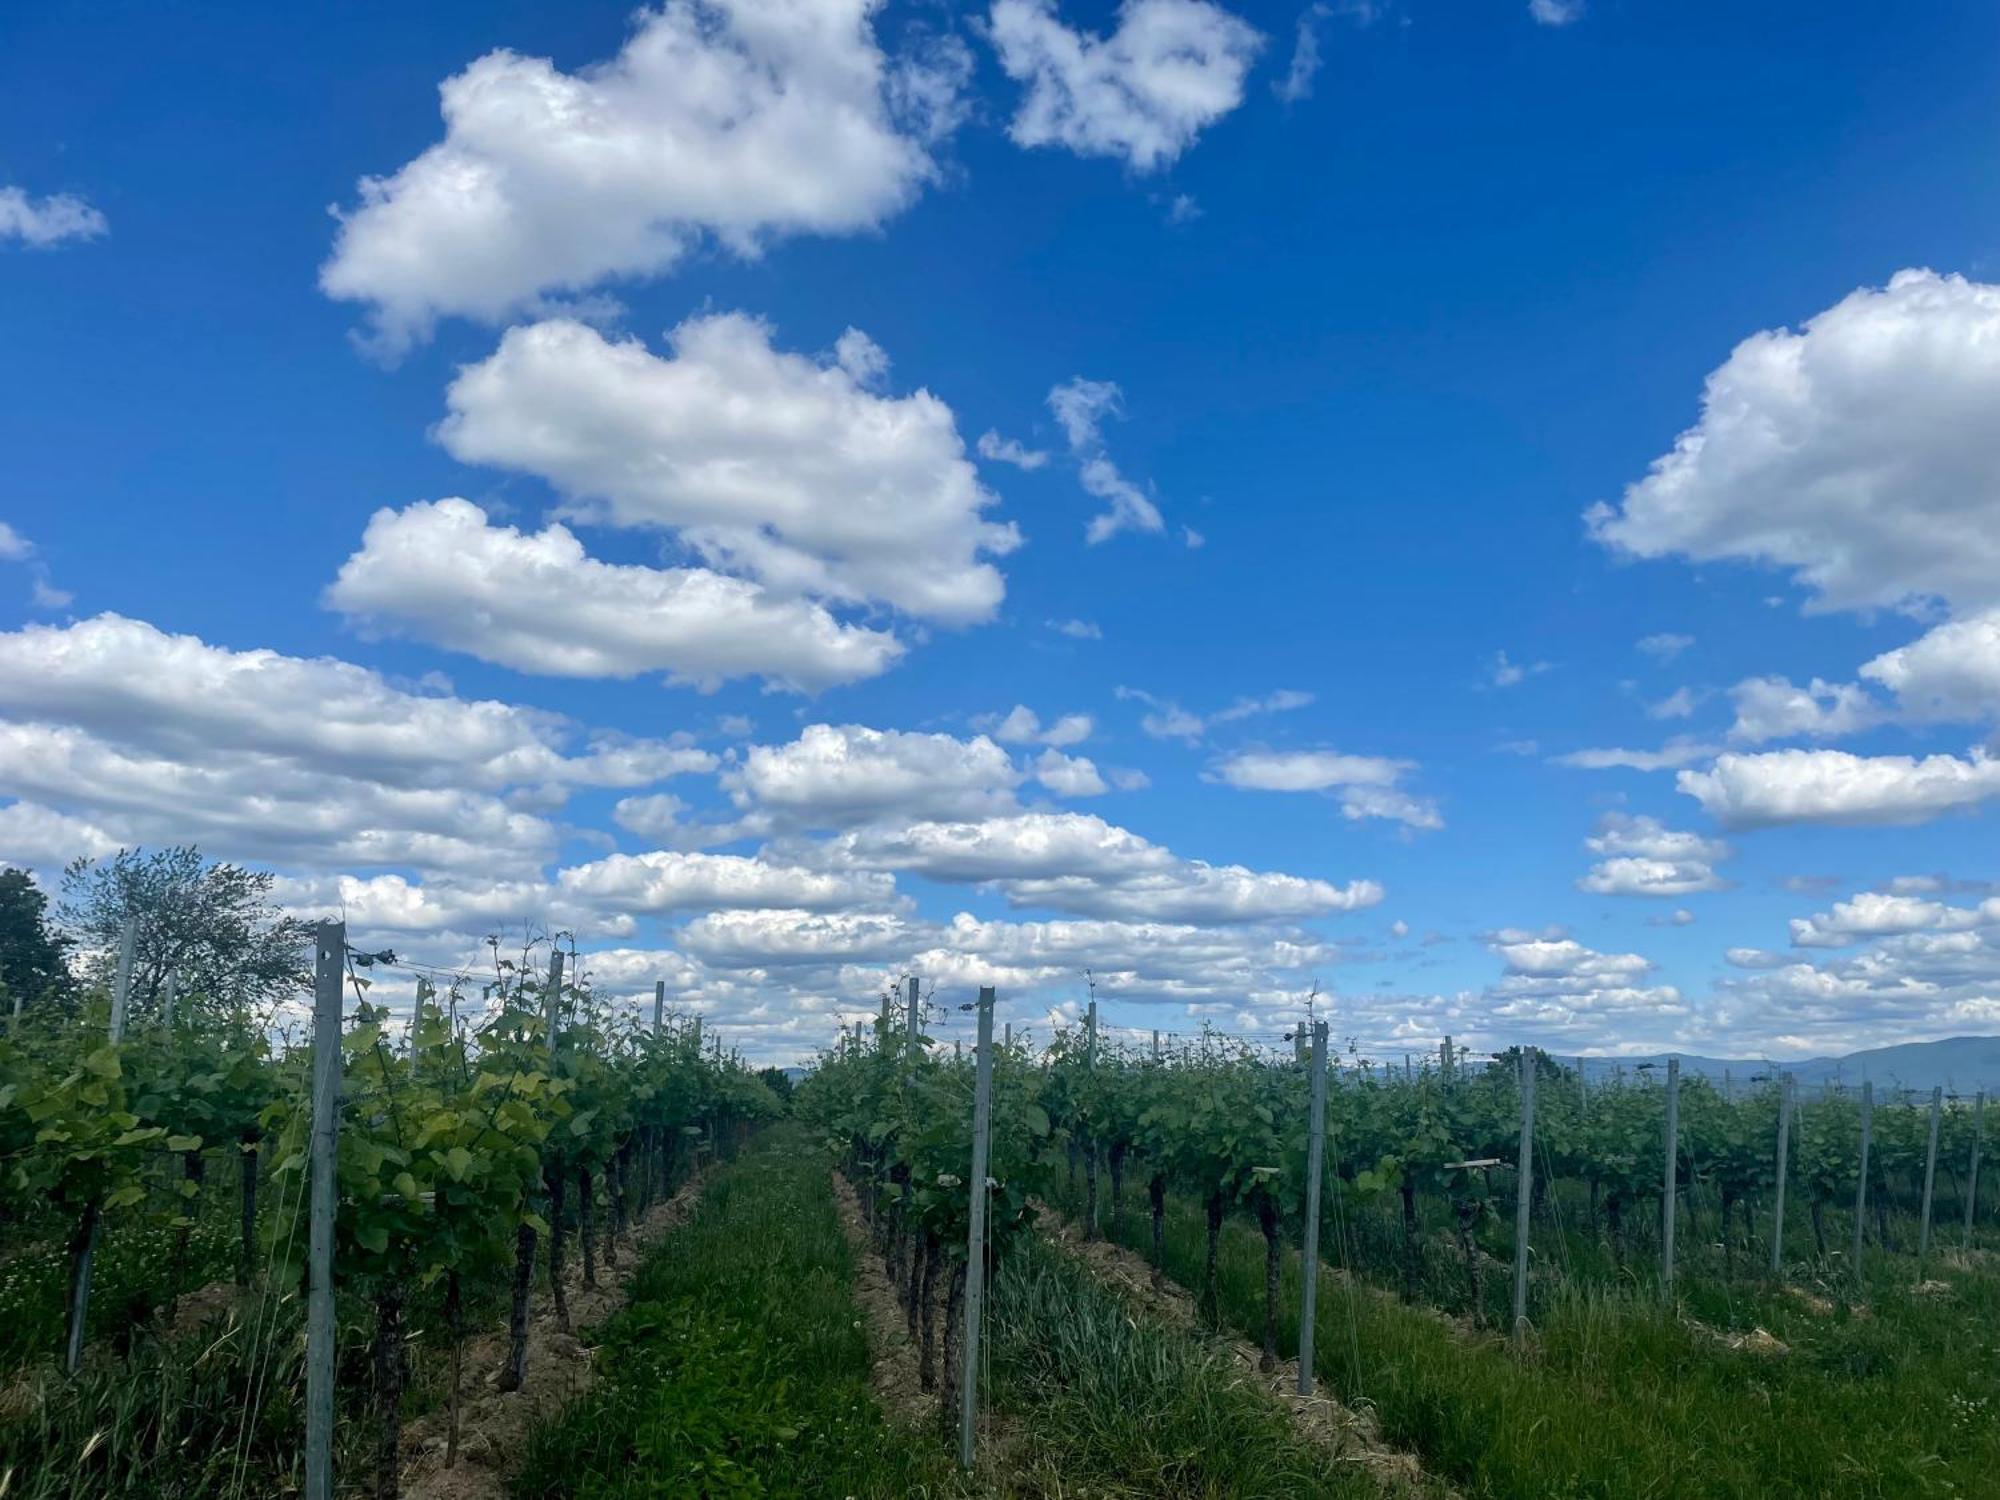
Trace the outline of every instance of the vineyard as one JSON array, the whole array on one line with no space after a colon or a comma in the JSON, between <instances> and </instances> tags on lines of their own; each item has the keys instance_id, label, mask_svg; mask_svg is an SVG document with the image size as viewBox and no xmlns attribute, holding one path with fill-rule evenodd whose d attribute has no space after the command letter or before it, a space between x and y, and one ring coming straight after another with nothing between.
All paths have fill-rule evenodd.
<instances>
[{"instance_id":1,"label":"vineyard","mask_svg":"<svg viewBox=\"0 0 2000 1500\"><path fill-rule=\"evenodd\" d=\"M995 996L946 1009L911 983L822 1054L801 1083L754 1073L695 1021L600 998L575 952L534 943L483 978L419 971L318 928L314 1036L185 994L135 1004L129 962L71 1013L16 1015L0 1043L0 1159L5 1161L0 1496L931 1495L1953 1495L1989 1493L2000 1444L1989 1406L2000 1298L1994 1194L1981 1192L1984 1100L1794 1088L1780 1071L1715 1086L1672 1067L1594 1079L1535 1050L1378 1063L1331 1056L1324 1022L1275 1038L1100 1036L1095 1014L1036 1043L993 1035ZM415 1008L398 1016L369 995L385 977L414 986ZM940 1040L978 1013L971 1049Z\"/></svg>"},{"instance_id":2,"label":"vineyard","mask_svg":"<svg viewBox=\"0 0 2000 1500\"><path fill-rule=\"evenodd\" d=\"M1475 1494L1895 1495L1989 1493L2000 1443L1987 1395L1996 1371L1991 1319L2000 1308L1992 1201L1980 1196L1985 1101L1827 1090L1805 1099L1776 1071L1724 1089L1665 1069L1599 1084L1535 1051L1384 1067L1354 1058L1327 1071L1319 1216L1309 1216L1313 1062L1219 1036L1113 1049L1089 1025L1056 1032L1045 1048L996 1047L990 1087L989 1254L1001 1267L1052 1218L1137 1253L1154 1287L1179 1282L1207 1326L1253 1342L1265 1372L1300 1357L1299 1391L1319 1380L1437 1479ZM953 1361L966 1272L974 1071L885 1009L873 1037L848 1035L800 1090L797 1108L821 1128L860 1201L929 1367L936 1336L941 1413L948 1419L961 1403Z\"/></svg>"},{"instance_id":3,"label":"vineyard","mask_svg":"<svg viewBox=\"0 0 2000 1500\"><path fill-rule=\"evenodd\" d=\"M535 1309L568 1336L573 1284L589 1290L674 1193L779 1108L767 1085L682 1018L617 1019L586 983L564 982L563 954L500 959L485 985L415 976L416 1011L399 1027L368 996L373 977L397 970L393 954L351 950L334 923L320 933L322 996L331 987L334 1046L317 1048L185 993L156 1011L128 1013L130 941L114 987L68 1017L17 1012L0 1044L0 1357L15 1374L0 1427L0 1493L9 1496L334 1494L327 1473L343 1475L338 1493L398 1494L405 1410L437 1407L438 1463L458 1463L461 1404L490 1372L465 1370L467 1344L498 1328L502 1358L491 1385L506 1393L567 1386L565 1371L529 1360ZM315 1359L324 1359L325 1434L311 1420ZM310 1212L315 1167L328 1167L325 1219ZM335 1152L314 1142L315 1073L328 1108L317 1123Z\"/></svg>"}]
</instances>

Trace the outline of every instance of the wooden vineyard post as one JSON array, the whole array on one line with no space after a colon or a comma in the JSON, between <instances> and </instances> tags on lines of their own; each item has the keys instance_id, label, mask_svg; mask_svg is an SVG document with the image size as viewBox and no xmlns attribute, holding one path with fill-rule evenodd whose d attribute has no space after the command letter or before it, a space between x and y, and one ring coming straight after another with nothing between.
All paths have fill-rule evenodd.
<instances>
[{"instance_id":1,"label":"wooden vineyard post","mask_svg":"<svg viewBox=\"0 0 2000 1500\"><path fill-rule=\"evenodd\" d=\"M994 988L979 989L970 1188L968 1254L964 1310L963 1373L960 1385L960 1463L969 1471L974 1465L980 1343L984 1295L987 1188L990 1150Z\"/></svg>"},{"instance_id":2,"label":"wooden vineyard post","mask_svg":"<svg viewBox=\"0 0 2000 1500\"><path fill-rule=\"evenodd\" d=\"M656 1038L662 1034L664 1021L665 980L657 980L655 985L652 1031Z\"/></svg>"},{"instance_id":3,"label":"wooden vineyard post","mask_svg":"<svg viewBox=\"0 0 2000 1500\"><path fill-rule=\"evenodd\" d=\"M919 1044L919 980L914 976L907 978L907 1019L906 1044L908 1060L914 1064Z\"/></svg>"},{"instance_id":4,"label":"wooden vineyard post","mask_svg":"<svg viewBox=\"0 0 2000 1500\"><path fill-rule=\"evenodd\" d=\"M1454 1066L1453 1039L1448 1035L1443 1038L1440 1053L1440 1070L1441 1080L1448 1086L1453 1078Z\"/></svg>"},{"instance_id":5,"label":"wooden vineyard post","mask_svg":"<svg viewBox=\"0 0 2000 1500\"><path fill-rule=\"evenodd\" d=\"M1517 1344L1525 1339L1528 1326L1527 1309L1528 1265L1533 1164L1533 1140L1536 1074L1535 1048L1523 1047L1519 1053L1521 1110L1515 1227L1512 1335Z\"/></svg>"},{"instance_id":6,"label":"wooden vineyard post","mask_svg":"<svg viewBox=\"0 0 2000 1500\"><path fill-rule=\"evenodd\" d=\"M1933 1201L1942 1109L1942 1088L1934 1085L1929 1120L1928 1140L1921 1206L1918 1278L1922 1281L1931 1241Z\"/></svg>"},{"instance_id":7,"label":"wooden vineyard post","mask_svg":"<svg viewBox=\"0 0 2000 1500\"><path fill-rule=\"evenodd\" d=\"M1773 1278L1782 1274L1783 1239L1787 1188L1790 1120L1793 1109L1793 1081L1791 1075L1785 1073L1780 1080L1775 1189L1770 1257L1770 1271Z\"/></svg>"},{"instance_id":8,"label":"wooden vineyard post","mask_svg":"<svg viewBox=\"0 0 2000 1500\"><path fill-rule=\"evenodd\" d=\"M1302 1398L1312 1396L1314 1380L1314 1351L1318 1278L1321 1188L1324 1171L1324 1152L1328 1026L1324 1021L1312 1025L1310 1064L1310 1101L1305 1208L1302 1254L1302 1280L1297 1389Z\"/></svg>"},{"instance_id":9,"label":"wooden vineyard post","mask_svg":"<svg viewBox=\"0 0 2000 1500\"><path fill-rule=\"evenodd\" d=\"M84 1209L86 1222L82 1232L82 1247L73 1266L65 1367L72 1376L79 1370L83 1351L95 1251L100 1231L101 1206L94 1200ZM122 927L107 1038L114 1048L121 1043L135 958L137 918L128 916Z\"/></svg>"},{"instance_id":10,"label":"wooden vineyard post","mask_svg":"<svg viewBox=\"0 0 2000 1500\"><path fill-rule=\"evenodd\" d=\"M1971 1246L1974 1226L1983 1137L1983 1121L1985 1093L1982 1089L1975 1096L1973 1132L1964 1216L1964 1239L1967 1249Z\"/></svg>"},{"instance_id":11,"label":"wooden vineyard post","mask_svg":"<svg viewBox=\"0 0 2000 1500\"><path fill-rule=\"evenodd\" d=\"M1158 1062L1161 1058L1161 1042L1159 1029L1153 1029L1151 1037L1151 1054L1153 1061Z\"/></svg>"},{"instance_id":12,"label":"wooden vineyard post","mask_svg":"<svg viewBox=\"0 0 2000 1500\"><path fill-rule=\"evenodd\" d=\"M1308 1063L1309 1044L1309 1023L1295 1025L1293 1034L1294 1048L1294 1061L1296 1065L1303 1067Z\"/></svg>"},{"instance_id":13,"label":"wooden vineyard post","mask_svg":"<svg viewBox=\"0 0 2000 1500\"><path fill-rule=\"evenodd\" d=\"M306 1342L306 1383L305 1500L334 1500L332 1455L336 1333L333 1267L337 1189L338 1110L341 1085L341 1020L345 955L345 923L329 921L320 923L316 939L313 1027L310 1147L309 1272Z\"/></svg>"},{"instance_id":14,"label":"wooden vineyard post","mask_svg":"<svg viewBox=\"0 0 2000 1500\"><path fill-rule=\"evenodd\" d=\"M1003 1048L1010 1050L1012 1045L1011 1022L1005 1023L1003 1041Z\"/></svg>"},{"instance_id":15,"label":"wooden vineyard post","mask_svg":"<svg viewBox=\"0 0 2000 1500\"><path fill-rule=\"evenodd\" d=\"M1667 1068L1661 1251L1662 1298L1672 1302L1675 1265L1675 1238L1677 1223L1678 1132L1680 1061L1677 1056L1669 1058Z\"/></svg>"},{"instance_id":16,"label":"wooden vineyard post","mask_svg":"<svg viewBox=\"0 0 2000 1500\"><path fill-rule=\"evenodd\" d=\"M1873 1081L1864 1081L1861 1088L1860 1155L1852 1240L1853 1270L1857 1285L1862 1280L1866 1205L1867 1199L1867 1178L1872 1137Z\"/></svg>"}]
</instances>

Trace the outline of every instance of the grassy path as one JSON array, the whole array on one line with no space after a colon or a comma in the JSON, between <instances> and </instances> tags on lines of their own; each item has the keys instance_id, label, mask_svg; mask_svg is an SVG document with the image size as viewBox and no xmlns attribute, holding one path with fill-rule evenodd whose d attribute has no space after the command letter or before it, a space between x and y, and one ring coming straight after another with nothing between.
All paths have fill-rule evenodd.
<instances>
[{"instance_id":1,"label":"grassy path","mask_svg":"<svg viewBox=\"0 0 2000 1500\"><path fill-rule=\"evenodd\" d=\"M1709 1332L1652 1303L1598 1293L1563 1298L1545 1314L1533 1354L1519 1359L1498 1337L1470 1334L1431 1313L1328 1275L1323 1282L1316 1339L1318 1371L1348 1403L1373 1405L1386 1440L1420 1454L1427 1468L1471 1495L1497 1500L1587 1497L1621 1500L1727 1497L1731 1500L1877 1500L2000 1495L2000 1430L1991 1393L2000 1382L2000 1279L1990 1269L1949 1271L1950 1291L1931 1295L1880 1281L1865 1314L1815 1314L1802 1305L1779 1332L1791 1352L1777 1355L1727 1349ZM1253 1227L1232 1220L1223 1234L1218 1293L1224 1322L1246 1332L1262 1326L1264 1245ZM1187 1288L1200 1284L1205 1247L1203 1217L1192 1203L1169 1200L1167 1274ZM1296 1349L1297 1256L1286 1252L1281 1335L1287 1353ZM1142 1210L1126 1213L1121 1239L1143 1253L1149 1234ZM1081 1206L1065 1188L1055 1201L1073 1215Z\"/></svg>"},{"instance_id":2,"label":"grassy path","mask_svg":"<svg viewBox=\"0 0 2000 1500\"><path fill-rule=\"evenodd\" d=\"M628 1306L597 1331L599 1376L594 1390L536 1429L513 1490L517 1497L885 1497L921 1500L964 1493L941 1448L908 1442L886 1425L869 1389L868 1344L851 1298L851 1264L832 1205L825 1166L800 1135L782 1128L768 1132L737 1161L714 1172L694 1217L657 1247L632 1282Z\"/></svg>"},{"instance_id":3,"label":"grassy path","mask_svg":"<svg viewBox=\"0 0 2000 1500\"><path fill-rule=\"evenodd\" d=\"M1133 1311L1064 1253L1028 1236L1012 1248L997 1271L987 1329L989 1395L1000 1418L977 1476L959 1474L927 1397L898 1403L914 1420L886 1421L870 1384L869 1324L855 1301L856 1253L842 1229L826 1164L802 1133L780 1126L710 1179L694 1217L656 1247L632 1283L630 1305L591 1336L601 1343L596 1386L535 1431L513 1490L517 1497L852 1497L856 1500L1335 1500L1374 1495L1370 1481L1293 1431L1288 1420L1212 1341Z\"/></svg>"}]
</instances>

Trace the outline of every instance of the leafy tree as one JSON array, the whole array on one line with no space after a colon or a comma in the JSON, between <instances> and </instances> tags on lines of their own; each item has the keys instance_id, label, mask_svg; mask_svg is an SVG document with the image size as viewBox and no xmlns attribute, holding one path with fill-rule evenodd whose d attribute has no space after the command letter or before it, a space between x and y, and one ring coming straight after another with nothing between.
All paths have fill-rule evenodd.
<instances>
[{"instance_id":1,"label":"leafy tree","mask_svg":"<svg viewBox=\"0 0 2000 1500\"><path fill-rule=\"evenodd\" d=\"M4 995L0 995L0 1012L11 1011L17 1000L27 1012L42 1009L72 1012L78 1003L78 989L67 962L67 941L48 924L45 895L24 872L16 869L0 869L0 985L4 985Z\"/></svg>"},{"instance_id":2,"label":"leafy tree","mask_svg":"<svg viewBox=\"0 0 2000 1500\"><path fill-rule=\"evenodd\" d=\"M794 1082L790 1074L782 1067L772 1066L758 1070L757 1076L780 1102L789 1103L794 1090Z\"/></svg>"},{"instance_id":3,"label":"leafy tree","mask_svg":"<svg viewBox=\"0 0 2000 1500\"><path fill-rule=\"evenodd\" d=\"M176 974L179 992L190 1007L222 1012L257 1006L296 992L311 979L306 962L308 924L279 912L268 900L275 876L225 862L208 863L192 844L156 850L127 849L104 861L76 859L65 870L59 920L92 954L85 967L93 981L108 984L115 968L121 932L128 915L139 919L128 1014L135 1019L162 1011L168 976Z\"/></svg>"}]
</instances>

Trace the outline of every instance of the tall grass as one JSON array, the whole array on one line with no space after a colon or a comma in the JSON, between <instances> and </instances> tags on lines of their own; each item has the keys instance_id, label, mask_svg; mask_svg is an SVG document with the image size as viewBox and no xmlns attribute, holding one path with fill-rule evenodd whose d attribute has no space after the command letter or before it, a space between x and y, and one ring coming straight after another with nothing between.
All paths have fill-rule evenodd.
<instances>
[{"instance_id":1,"label":"tall grass","mask_svg":"<svg viewBox=\"0 0 2000 1500\"><path fill-rule=\"evenodd\" d=\"M1916 1293L1909 1263L1884 1257L1871 1277L1866 1309L1819 1314L1800 1299L1773 1291L1746 1293L1789 1354L1737 1351L1653 1298L1588 1287L1546 1293L1532 1349L1517 1356L1498 1335L1470 1332L1427 1308L1404 1305L1379 1289L1326 1279L1316 1330L1317 1370L1346 1401L1374 1405L1386 1436L1472 1496L1527 1500L1543 1497L1715 1497L1868 1500L2000 1494L2000 1427L1989 1395L2000 1376L2000 1280L1989 1270L1951 1270L1949 1296ZM1242 1330L1262 1326L1263 1245L1254 1228L1232 1221L1223 1236L1218 1288L1223 1319ZM1167 1274L1187 1286L1199 1284L1205 1228L1196 1205L1174 1199L1167 1220ZM1296 1349L1297 1260L1287 1256L1281 1335L1287 1352ZM1146 1225L1128 1214L1121 1237L1142 1251Z\"/></svg>"},{"instance_id":2,"label":"tall grass","mask_svg":"<svg viewBox=\"0 0 2000 1500\"><path fill-rule=\"evenodd\" d=\"M166 1286L168 1268L173 1265L177 1229L164 1221L112 1215L95 1253L88 1328L89 1342L124 1349L152 1314L175 1296L234 1274L237 1251L237 1204L212 1186L196 1209L180 1288ZM45 1215L31 1226L10 1225L8 1254L0 1262L0 1371L56 1355L64 1344L69 1306L69 1226Z\"/></svg>"},{"instance_id":3,"label":"tall grass","mask_svg":"<svg viewBox=\"0 0 2000 1500\"><path fill-rule=\"evenodd\" d=\"M73 1378L46 1364L18 1373L0 1395L0 1495L9 1500L256 1500L297 1493L302 1483L303 1407L303 1330L298 1298L282 1297L177 1337L137 1334L126 1356L93 1359ZM362 1473L373 1429L350 1414L336 1426L338 1471ZM366 1347L358 1328L342 1330L346 1347Z\"/></svg>"},{"instance_id":4,"label":"tall grass","mask_svg":"<svg viewBox=\"0 0 2000 1500\"><path fill-rule=\"evenodd\" d=\"M992 1340L995 1403L1012 1419L1010 1493L1053 1496L1084 1495L1106 1499L1218 1500L1222 1497L1358 1496L1375 1492L1369 1480L1295 1434L1288 1418L1217 1346L1180 1328L1134 1317L1123 1302L1071 1259L1032 1237L1022 1237L1001 1263L993 1291Z\"/></svg>"}]
</instances>

